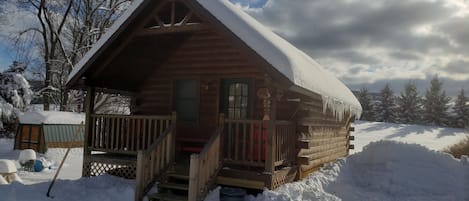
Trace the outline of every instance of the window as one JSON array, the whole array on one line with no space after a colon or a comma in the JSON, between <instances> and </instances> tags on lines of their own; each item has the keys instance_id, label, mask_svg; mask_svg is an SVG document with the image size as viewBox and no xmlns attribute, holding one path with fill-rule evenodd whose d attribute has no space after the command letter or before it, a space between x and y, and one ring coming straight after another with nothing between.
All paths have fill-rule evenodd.
<instances>
[{"instance_id":1,"label":"window","mask_svg":"<svg viewBox=\"0 0 469 201\"><path fill-rule=\"evenodd\" d=\"M174 99L173 104L178 116L178 119L185 121L197 121L198 107L197 84L197 80L176 80L174 83Z\"/></svg>"},{"instance_id":2,"label":"window","mask_svg":"<svg viewBox=\"0 0 469 201\"><path fill-rule=\"evenodd\" d=\"M234 83L229 85L228 106L228 118L231 119L245 119L247 118L248 108L248 84L242 83Z\"/></svg>"},{"instance_id":3,"label":"window","mask_svg":"<svg viewBox=\"0 0 469 201\"><path fill-rule=\"evenodd\" d=\"M233 119L247 119L250 114L250 89L251 87L250 80L246 79L226 79L222 80L221 97L221 111L225 112L226 118Z\"/></svg>"}]
</instances>

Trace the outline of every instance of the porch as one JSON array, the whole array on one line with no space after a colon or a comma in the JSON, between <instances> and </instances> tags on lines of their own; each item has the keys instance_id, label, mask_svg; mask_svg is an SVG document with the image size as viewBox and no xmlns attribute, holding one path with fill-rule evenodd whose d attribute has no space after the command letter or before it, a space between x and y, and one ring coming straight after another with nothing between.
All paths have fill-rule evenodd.
<instances>
[{"instance_id":1,"label":"porch","mask_svg":"<svg viewBox=\"0 0 469 201\"><path fill-rule=\"evenodd\" d=\"M297 153L295 149L296 137L296 124L286 121L262 120L243 120L225 119L223 113L218 118L217 127L208 140L203 143L204 145L200 152L192 152L190 156L190 163L181 172L188 172L187 199L192 200L201 200L215 184L247 188L260 189L266 187L271 189L295 179L296 173L295 161ZM166 184L169 174L174 174L174 170L183 167L175 157L188 149L181 149L176 132L177 118L174 112L171 115L153 116L125 115L106 115L90 114L88 119L83 174L85 176L96 176L106 173L136 180L136 200L140 200L157 181L161 184ZM184 190L186 187L178 187Z\"/></svg>"}]
</instances>

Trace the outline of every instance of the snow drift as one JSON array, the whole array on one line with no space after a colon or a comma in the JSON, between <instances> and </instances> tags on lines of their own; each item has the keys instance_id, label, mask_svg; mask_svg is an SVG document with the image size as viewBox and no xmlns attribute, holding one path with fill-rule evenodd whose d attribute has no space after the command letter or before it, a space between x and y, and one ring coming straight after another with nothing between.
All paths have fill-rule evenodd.
<instances>
[{"instance_id":1,"label":"snow drift","mask_svg":"<svg viewBox=\"0 0 469 201\"><path fill-rule=\"evenodd\" d=\"M275 201L300 200L349 200L353 201L370 200L382 201L399 200L469 200L469 166L465 160L460 161L445 153L430 150L420 145L388 141L372 142L372 143L364 147L363 151L329 165L302 181L285 185L274 191L265 191L261 196L248 198L252 201L264 201L271 200Z\"/></svg>"}]
</instances>

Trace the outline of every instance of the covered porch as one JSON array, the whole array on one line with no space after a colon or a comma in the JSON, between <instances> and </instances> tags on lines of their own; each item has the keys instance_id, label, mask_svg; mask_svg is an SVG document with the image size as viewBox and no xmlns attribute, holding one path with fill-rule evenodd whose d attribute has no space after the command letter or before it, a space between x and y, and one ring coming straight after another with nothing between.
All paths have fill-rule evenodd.
<instances>
[{"instance_id":1,"label":"covered porch","mask_svg":"<svg viewBox=\"0 0 469 201\"><path fill-rule=\"evenodd\" d=\"M213 184L218 184L248 188L261 189L265 187L274 188L280 185L294 180L296 169L291 166L295 159L295 150L285 144L295 143L295 126L292 122L267 120L236 120L224 119L221 114L219 127L215 131L200 153L193 153L190 158L190 164L187 168L189 173L189 194L194 193L199 197L204 196ZM87 153L84 160L84 176L96 176L106 173L120 176L131 179L136 179L136 197L141 198L152 185L162 177L166 171L178 165L175 158L177 151L175 125L177 121L176 114L165 116L128 116L106 115L90 115L92 123L86 130L91 131L87 136Z\"/></svg>"},{"instance_id":2,"label":"covered porch","mask_svg":"<svg viewBox=\"0 0 469 201\"><path fill-rule=\"evenodd\" d=\"M136 200L140 200L153 185L158 181L164 180L170 172L183 167L188 174L189 183L187 187L188 197L202 199L215 184L257 189L267 188L275 188L280 185L295 180L297 168L294 168L297 152L294 145L296 141L296 126L294 122L274 120L238 120L225 118L223 113L219 115L216 126L209 138L203 142L203 148L199 151L182 148L186 139L178 139L177 130L178 120L176 112L166 115L112 115L87 113L83 176L96 176L107 173L131 179L136 179ZM180 156L190 154L188 166L178 164ZM89 97L94 96L87 96L87 105L92 102Z\"/></svg>"}]
</instances>

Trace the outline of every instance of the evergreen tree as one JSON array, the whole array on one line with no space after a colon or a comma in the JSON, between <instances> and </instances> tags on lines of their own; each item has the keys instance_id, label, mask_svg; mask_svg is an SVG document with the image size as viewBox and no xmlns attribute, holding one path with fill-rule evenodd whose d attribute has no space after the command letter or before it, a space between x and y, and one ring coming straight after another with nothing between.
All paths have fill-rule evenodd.
<instances>
[{"instance_id":1,"label":"evergreen tree","mask_svg":"<svg viewBox=\"0 0 469 201\"><path fill-rule=\"evenodd\" d=\"M31 100L33 94L30 88L28 81L25 79L24 74L26 67L26 65L15 61L9 68L0 74L0 132L0 136L6 136L10 135L13 130L5 130L4 125L10 125L14 123L17 116L18 112L24 111L29 104Z\"/></svg>"},{"instance_id":2,"label":"evergreen tree","mask_svg":"<svg viewBox=\"0 0 469 201\"><path fill-rule=\"evenodd\" d=\"M380 100L377 104L375 108L376 109L375 113L377 118L377 121L384 122L395 122L396 117L395 115L395 111L396 107L395 104L395 100L392 89L390 88L388 84L386 84L386 86L382 89L380 94L381 94Z\"/></svg>"},{"instance_id":3,"label":"evergreen tree","mask_svg":"<svg viewBox=\"0 0 469 201\"><path fill-rule=\"evenodd\" d=\"M447 126L449 121L449 116L448 111L451 98L448 97L443 89L443 84L436 75L431 81L431 86L426 92L423 107L424 111L423 112L423 121L429 125L442 126Z\"/></svg>"},{"instance_id":4,"label":"evergreen tree","mask_svg":"<svg viewBox=\"0 0 469 201\"><path fill-rule=\"evenodd\" d=\"M361 104L362 108L362 114L360 119L362 120L369 121L375 121L375 117L373 107L371 96L367 88L363 88L358 92L357 96L358 99Z\"/></svg>"},{"instance_id":5,"label":"evergreen tree","mask_svg":"<svg viewBox=\"0 0 469 201\"><path fill-rule=\"evenodd\" d=\"M419 95L417 91L417 88L415 84L409 81L405 86L399 97L397 99L397 112L398 122L403 123L411 124L415 124L420 122L421 108L422 99Z\"/></svg>"},{"instance_id":6,"label":"evergreen tree","mask_svg":"<svg viewBox=\"0 0 469 201\"><path fill-rule=\"evenodd\" d=\"M469 106L468 102L469 100L465 95L464 89L461 89L461 90L455 102L455 104L453 108L455 114L454 121L454 125L457 127L464 128L469 127Z\"/></svg>"}]
</instances>

